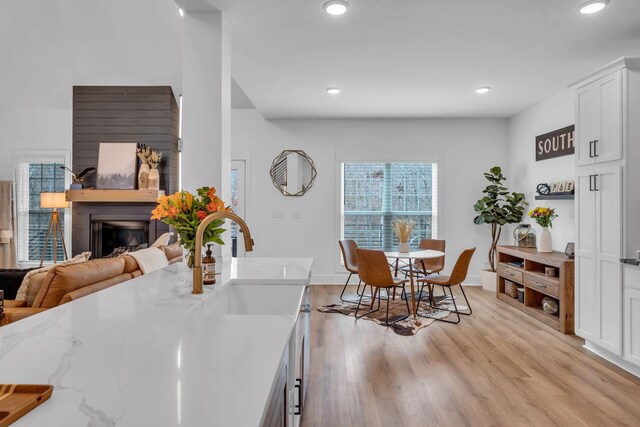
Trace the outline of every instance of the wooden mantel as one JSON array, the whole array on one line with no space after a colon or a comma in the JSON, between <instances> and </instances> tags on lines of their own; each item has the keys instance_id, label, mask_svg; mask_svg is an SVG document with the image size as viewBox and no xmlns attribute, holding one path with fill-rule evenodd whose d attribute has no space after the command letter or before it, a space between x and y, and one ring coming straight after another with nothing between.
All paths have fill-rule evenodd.
<instances>
[{"instance_id":1,"label":"wooden mantel","mask_svg":"<svg viewBox=\"0 0 640 427\"><path fill-rule=\"evenodd\" d=\"M158 198L164 195L164 191L158 190L111 190L89 189L84 189L80 190L66 190L66 201L77 202L89 202L130 203L139 202L155 203Z\"/></svg>"}]
</instances>

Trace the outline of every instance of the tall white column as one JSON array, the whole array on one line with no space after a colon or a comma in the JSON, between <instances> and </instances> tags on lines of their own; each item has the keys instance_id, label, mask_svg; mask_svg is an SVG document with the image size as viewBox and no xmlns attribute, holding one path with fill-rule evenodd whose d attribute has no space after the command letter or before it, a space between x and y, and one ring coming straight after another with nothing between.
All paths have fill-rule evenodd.
<instances>
[{"instance_id":1,"label":"tall white column","mask_svg":"<svg viewBox=\"0 0 640 427\"><path fill-rule=\"evenodd\" d=\"M182 163L183 167L182 174L183 189L194 192L200 186L215 186L224 202L230 203L230 87L231 83L230 62L230 32L221 12L207 11L190 12L186 9L183 24L183 111L182 136L183 142Z\"/></svg>"},{"instance_id":2,"label":"tall white column","mask_svg":"<svg viewBox=\"0 0 640 427\"><path fill-rule=\"evenodd\" d=\"M185 7L183 21L183 80L182 139L183 143L182 160L182 189L194 192L198 188L204 186L214 186L219 196L227 204L231 203L230 180L231 161L230 151L230 116L231 112L230 95L231 78L230 65L230 31L221 12L198 9L193 11ZM223 250L224 255L230 253L230 241L229 232L225 232L223 238L226 244ZM230 225L228 221L225 228L229 229Z\"/></svg>"}]
</instances>

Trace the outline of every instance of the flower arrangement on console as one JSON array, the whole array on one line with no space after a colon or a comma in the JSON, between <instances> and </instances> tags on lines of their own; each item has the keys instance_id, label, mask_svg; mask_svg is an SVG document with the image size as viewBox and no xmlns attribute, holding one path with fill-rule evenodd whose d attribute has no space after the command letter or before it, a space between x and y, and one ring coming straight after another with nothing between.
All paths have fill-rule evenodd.
<instances>
[{"instance_id":1,"label":"flower arrangement on console","mask_svg":"<svg viewBox=\"0 0 640 427\"><path fill-rule=\"evenodd\" d=\"M550 227L552 228L552 221L558 217L553 208L537 207L530 211L528 215L538 224L543 228Z\"/></svg>"},{"instance_id":2,"label":"flower arrangement on console","mask_svg":"<svg viewBox=\"0 0 640 427\"><path fill-rule=\"evenodd\" d=\"M189 267L193 267L196 232L201 222L211 213L232 210L217 196L215 187L202 187L197 189L197 196L187 191L177 192L170 196L163 196L158 199L156 208L152 212L151 219L159 220L173 227L178 234L180 243L189 253L187 260ZM203 235L203 242L213 242L224 245L221 235L226 230L221 228L225 221L224 219L219 219L212 222L207 226Z\"/></svg>"},{"instance_id":3,"label":"flower arrangement on console","mask_svg":"<svg viewBox=\"0 0 640 427\"><path fill-rule=\"evenodd\" d=\"M408 243L412 232L416 224L414 220L400 219L392 221L392 225L395 232L400 242L400 244L398 248L398 252L405 253L409 252L410 247Z\"/></svg>"}]
</instances>

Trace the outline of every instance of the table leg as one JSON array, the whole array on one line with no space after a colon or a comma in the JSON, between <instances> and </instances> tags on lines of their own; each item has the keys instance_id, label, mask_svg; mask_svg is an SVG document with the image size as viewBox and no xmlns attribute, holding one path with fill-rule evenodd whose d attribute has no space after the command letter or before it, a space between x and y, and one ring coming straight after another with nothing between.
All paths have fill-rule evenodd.
<instances>
[{"instance_id":1,"label":"table leg","mask_svg":"<svg viewBox=\"0 0 640 427\"><path fill-rule=\"evenodd\" d=\"M410 280L411 290L411 294L413 313L414 320L417 326L421 326L421 322L418 320L417 315L417 308L415 298L415 287L413 267L413 263L411 259L410 258L409 263Z\"/></svg>"}]
</instances>

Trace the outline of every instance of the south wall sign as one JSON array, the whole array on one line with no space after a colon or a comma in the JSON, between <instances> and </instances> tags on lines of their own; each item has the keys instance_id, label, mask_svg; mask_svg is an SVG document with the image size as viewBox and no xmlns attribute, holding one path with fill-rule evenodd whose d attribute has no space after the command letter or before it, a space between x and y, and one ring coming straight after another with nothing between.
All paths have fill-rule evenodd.
<instances>
[{"instance_id":1,"label":"south wall sign","mask_svg":"<svg viewBox=\"0 0 640 427\"><path fill-rule=\"evenodd\" d=\"M575 150L574 139L574 131L575 125L571 125L536 137L535 139L536 161L539 161L562 156L574 154Z\"/></svg>"}]
</instances>

